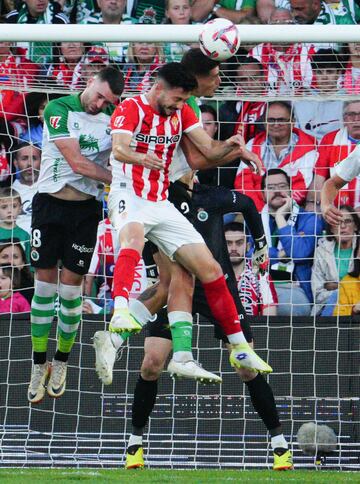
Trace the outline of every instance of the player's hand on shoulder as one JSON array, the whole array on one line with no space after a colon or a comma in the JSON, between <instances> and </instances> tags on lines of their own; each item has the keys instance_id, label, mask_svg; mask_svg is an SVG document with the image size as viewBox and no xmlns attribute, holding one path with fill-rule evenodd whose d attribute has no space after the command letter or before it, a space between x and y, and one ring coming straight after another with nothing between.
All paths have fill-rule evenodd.
<instances>
[{"instance_id":1,"label":"player's hand on shoulder","mask_svg":"<svg viewBox=\"0 0 360 484\"><path fill-rule=\"evenodd\" d=\"M140 160L140 164L145 167L149 169L162 170L164 170L164 162L153 153L150 152L143 155L142 156Z\"/></svg>"}]
</instances>

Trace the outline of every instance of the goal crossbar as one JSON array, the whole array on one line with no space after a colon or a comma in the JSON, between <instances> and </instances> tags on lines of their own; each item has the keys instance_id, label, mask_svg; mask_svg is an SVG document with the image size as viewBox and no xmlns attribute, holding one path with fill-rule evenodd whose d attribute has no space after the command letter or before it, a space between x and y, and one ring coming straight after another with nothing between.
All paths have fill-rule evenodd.
<instances>
[{"instance_id":1,"label":"goal crossbar","mask_svg":"<svg viewBox=\"0 0 360 484\"><path fill-rule=\"evenodd\" d=\"M76 25L76 29L73 24L52 26L54 25L2 24L0 28L0 41L49 41L53 42L66 41L83 41L132 42L136 41L157 42L168 42L170 38L172 42L196 42L203 27L202 25L101 25ZM253 25L238 25L242 42L252 42L256 43L263 42L328 42L330 38L332 42L360 42L360 25L261 25L261 29Z\"/></svg>"}]
</instances>

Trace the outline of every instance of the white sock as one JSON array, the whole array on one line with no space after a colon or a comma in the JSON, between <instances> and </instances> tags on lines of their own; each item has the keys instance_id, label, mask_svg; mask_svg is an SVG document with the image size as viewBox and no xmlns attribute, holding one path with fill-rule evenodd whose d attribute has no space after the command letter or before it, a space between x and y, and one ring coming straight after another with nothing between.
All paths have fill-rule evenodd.
<instances>
[{"instance_id":1,"label":"white sock","mask_svg":"<svg viewBox=\"0 0 360 484\"><path fill-rule=\"evenodd\" d=\"M131 434L129 439L128 446L129 447L133 446L134 445L138 445L142 446L142 443L143 437L141 436Z\"/></svg>"},{"instance_id":2,"label":"white sock","mask_svg":"<svg viewBox=\"0 0 360 484\"><path fill-rule=\"evenodd\" d=\"M141 301L137 300L130 300L129 305L129 309L132 316L143 326L149 321L151 320L153 316L149 310L147 308Z\"/></svg>"},{"instance_id":3,"label":"white sock","mask_svg":"<svg viewBox=\"0 0 360 484\"><path fill-rule=\"evenodd\" d=\"M173 353L173 360L177 362L185 362L194 359L192 353L193 352L185 351L178 351Z\"/></svg>"},{"instance_id":4,"label":"white sock","mask_svg":"<svg viewBox=\"0 0 360 484\"><path fill-rule=\"evenodd\" d=\"M241 332L235 333L227 336L228 339L230 344L236 345L238 344L245 343L247 342L245 338L244 334L241 330Z\"/></svg>"},{"instance_id":5,"label":"white sock","mask_svg":"<svg viewBox=\"0 0 360 484\"><path fill-rule=\"evenodd\" d=\"M124 297L120 296L116 296L114 302L114 310L119 309L127 309L129 305L129 304L128 300Z\"/></svg>"},{"instance_id":6,"label":"white sock","mask_svg":"<svg viewBox=\"0 0 360 484\"><path fill-rule=\"evenodd\" d=\"M277 448L281 448L288 449L288 444L283 434L281 434L271 438L271 445L273 450L275 450Z\"/></svg>"},{"instance_id":7,"label":"white sock","mask_svg":"<svg viewBox=\"0 0 360 484\"><path fill-rule=\"evenodd\" d=\"M110 333L110 335L111 341L115 349L118 350L122 345L125 340L122 338L120 334L116 333Z\"/></svg>"}]
</instances>

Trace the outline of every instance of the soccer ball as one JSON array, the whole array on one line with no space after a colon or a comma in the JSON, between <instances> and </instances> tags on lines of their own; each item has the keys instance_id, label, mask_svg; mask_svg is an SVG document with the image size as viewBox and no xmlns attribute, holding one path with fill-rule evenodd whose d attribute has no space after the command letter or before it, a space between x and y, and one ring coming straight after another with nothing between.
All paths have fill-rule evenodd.
<instances>
[{"instance_id":1,"label":"soccer ball","mask_svg":"<svg viewBox=\"0 0 360 484\"><path fill-rule=\"evenodd\" d=\"M223 61L235 55L240 45L240 36L237 27L230 21L226 19L222 19L218 18L207 22L199 36L200 50L207 56L218 61Z\"/></svg>"}]
</instances>

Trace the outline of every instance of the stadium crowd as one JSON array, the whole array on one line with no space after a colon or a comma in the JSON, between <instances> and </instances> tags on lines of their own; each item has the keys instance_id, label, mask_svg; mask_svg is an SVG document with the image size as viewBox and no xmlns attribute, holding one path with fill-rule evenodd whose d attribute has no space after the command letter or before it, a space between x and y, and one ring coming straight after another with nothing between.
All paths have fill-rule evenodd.
<instances>
[{"instance_id":1,"label":"stadium crowd","mask_svg":"<svg viewBox=\"0 0 360 484\"><path fill-rule=\"evenodd\" d=\"M200 107L203 125L212 138L225 140L234 134L242 134L248 148L264 163L265 175L254 174L240 159L224 167L198 172L198 182L237 190L251 197L261 215L269 248L270 276L254 275L251 265L252 240L244 226L241 214L226 215L225 233L243 304L249 315L339 315L360 313L360 289L358 264L360 224L357 213L360 202L359 178L355 178L340 192L337 202L344 215L339 228L325 223L321 216L319 194L324 183L332 174L335 165L349 155L360 141L360 101L343 101L346 95L358 95L360 91L360 44L281 44L263 43L259 45L242 45L236 56L221 65L222 80L217 101L203 100ZM190 46L171 42L162 45L142 42L126 43L37 42L23 43L0 42L1 105L0 112L0 313L28 312L32 296L33 274L30 264L30 231L32 200L36 192L41 157L44 109L49 100L86 87L87 80L106 66L118 67L124 74L126 95L149 90L155 70L165 62L178 61ZM4 0L1 4L1 21L7 23L50 24L169 24L180 25L205 22L213 18L226 18L238 24L355 24L360 22L360 2L353 0L330 1L286 0L61 0ZM89 313L112 312L111 296L112 274L119 247L108 219L105 193L104 202L104 219L99 225L97 242L88 276L85 281L83 311ZM137 267L133 293L134 298L146 288L146 271L142 259ZM352 304L348 304L347 287L351 287Z\"/></svg>"}]
</instances>

